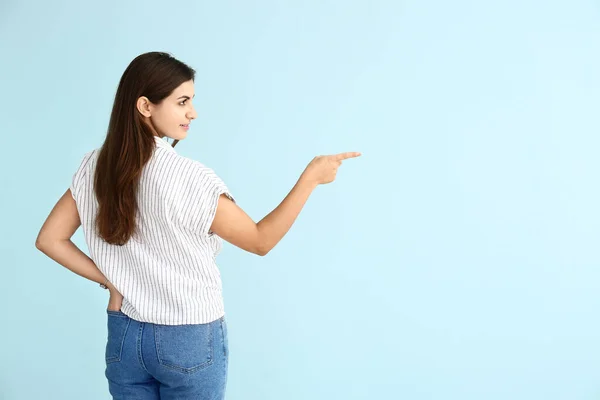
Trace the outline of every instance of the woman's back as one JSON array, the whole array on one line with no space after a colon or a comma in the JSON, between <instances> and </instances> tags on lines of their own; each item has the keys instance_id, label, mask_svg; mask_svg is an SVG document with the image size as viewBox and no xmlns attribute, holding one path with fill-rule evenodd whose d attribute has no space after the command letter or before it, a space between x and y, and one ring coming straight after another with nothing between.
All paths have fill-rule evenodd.
<instances>
[{"instance_id":1,"label":"woman's back","mask_svg":"<svg viewBox=\"0 0 600 400\"><path fill-rule=\"evenodd\" d=\"M99 149L86 154L72 180L71 191L76 202L90 256L101 271L123 296L122 312L138 321L169 325L194 324L212 322L224 315L220 274L215 259L222 247L222 239L208 231L217 208L218 197L223 193L233 200L226 185L211 169L194 160L178 155L173 147L155 135L156 147L151 158L143 168L136 196L138 209L135 220L135 233L128 242L121 246L107 243L96 232L95 216L99 207L92 186Z\"/></svg>"}]
</instances>

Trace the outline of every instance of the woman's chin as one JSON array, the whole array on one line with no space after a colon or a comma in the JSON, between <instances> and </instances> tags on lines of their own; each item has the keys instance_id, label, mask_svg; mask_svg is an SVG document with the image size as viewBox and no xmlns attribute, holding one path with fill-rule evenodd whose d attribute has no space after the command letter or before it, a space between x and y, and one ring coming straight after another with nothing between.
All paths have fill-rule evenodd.
<instances>
[{"instance_id":1,"label":"woman's chin","mask_svg":"<svg viewBox=\"0 0 600 400\"><path fill-rule=\"evenodd\" d=\"M176 132L178 133L174 133L167 135L174 140L182 140L186 138L187 136L187 132Z\"/></svg>"}]
</instances>

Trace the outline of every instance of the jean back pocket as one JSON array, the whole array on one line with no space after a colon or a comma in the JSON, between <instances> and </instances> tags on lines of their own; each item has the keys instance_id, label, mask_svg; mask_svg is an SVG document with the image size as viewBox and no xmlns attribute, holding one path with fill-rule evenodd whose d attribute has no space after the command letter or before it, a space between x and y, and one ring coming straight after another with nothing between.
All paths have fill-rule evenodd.
<instances>
[{"instance_id":1,"label":"jean back pocket","mask_svg":"<svg viewBox=\"0 0 600 400\"><path fill-rule=\"evenodd\" d=\"M159 363L165 367L185 373L192 373L213 364L213 323L206 324L168 325L154 325L157 356Z\"/></svg>"}]
</instances>

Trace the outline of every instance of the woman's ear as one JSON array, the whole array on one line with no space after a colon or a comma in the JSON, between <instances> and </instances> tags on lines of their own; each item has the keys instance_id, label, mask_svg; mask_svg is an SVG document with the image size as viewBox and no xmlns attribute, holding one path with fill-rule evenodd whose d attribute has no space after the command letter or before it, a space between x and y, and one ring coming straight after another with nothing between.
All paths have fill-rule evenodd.
<instances>
[{"instance_id":1,"label":"woman's ear","mask_svg":"<svg viewBox=\"0 0 600 400\"><path fill-rule=\"evenodd\" d=\"M151 103L147 97L143 96L139 97L141 98L138 98L136 106L138 111L141 114L145 117L151 117Z\"/></svg>"}]
</instances>

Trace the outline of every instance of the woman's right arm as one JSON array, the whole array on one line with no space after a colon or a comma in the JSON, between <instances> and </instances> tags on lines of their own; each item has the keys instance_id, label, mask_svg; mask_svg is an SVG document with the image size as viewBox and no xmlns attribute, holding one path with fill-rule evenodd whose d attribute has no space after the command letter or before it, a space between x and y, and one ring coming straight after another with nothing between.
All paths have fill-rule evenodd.
<instances>
[{"instance_id":1,"label":"woman's right arm","mask_svg":"<svg viewBox=\"0 0 600 400\"><path fill-rule=\"evenodd\" d=\"M338 169L344 159L356 157L361 153L350 152L336 155L315 157L304 171L295 185L289 193L277 207L260 221L256 223L235 203L222 194L219 199L216 212L210 230L226 241L246 251L263 256L273 249L276 245L290 229L312 192L318 185L332 182L335 178Z\"/></svg>"}]
</instances>

